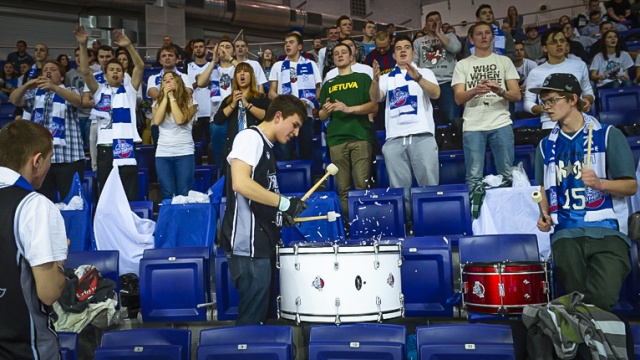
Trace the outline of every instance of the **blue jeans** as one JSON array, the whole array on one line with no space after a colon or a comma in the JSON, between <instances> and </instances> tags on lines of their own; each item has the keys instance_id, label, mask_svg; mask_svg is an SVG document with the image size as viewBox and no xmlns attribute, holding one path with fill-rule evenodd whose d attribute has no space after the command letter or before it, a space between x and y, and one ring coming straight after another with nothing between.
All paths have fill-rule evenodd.
<instances>
[{"instance_id":1,"label":"blue jeans","mask_svg":"<svg viewBox=\"0 0 640 360\"><path fill-rule=\"evenodd\" d=\"M79 116L78 118L80 130L83 142L83 146L87 148L90 148L90 131L91 121L89 117L85 117Z\"/></svg>"},{"instance_id":2,"label":"blue jeans","mask_svg":"<svg viewBox=\"0 0 640 360\"><path fill-rule=\"evenodd\" d=\"M193 185L195 168L195 155L189 155L170 157L156 157L156 170L162 193L163 199L169 199L179 195L187 196Z\"/></svg>"},{"instance_id":3,"label":"blue jeans","mask_svg":"<svg viewBox=\"0 0 640 360\"><path fill-rule=\"evenodd\" d=\"M223 158L225 150L225 146L227 130L227 122L223 125L217 125L212 122L209 123L210 129L211 142L213 154L213 164L216 166L216 169L223 169L222 164L227 160ZM212 163L210 160L208 164Z\"/></svg>"},{"instance_id":4,"label":"blue jeans","mask_svg":"<svg viewBox=\"0 0 640 360\"><path fill-rule=\"evenodd\" d=\"M463 132L463 142L466 171L466 184L472 185L483 177L486 147L488 141L493 154L498 174L505 175L509 174L514 161L514 140L512 126L508 125L497 129L486 131L467 131Z\"/></svg>"},{"instance_id":5,"label":"blue jeans","mask_svg":"<svg viewBox=\"0 0 640 360\"><path fill-rule=\"evenodd\" d=\"M313 122L313 118L307 118L300 129L297 139L289 141L287 144L281 144L279 143L275 144L276 157L278 161L288 161L295 160L294 156L295 144L298 143L298 160L312 160L312 150L314 130Z\"/></svg>"},{"instance_id":6,"label":"blue jeans","mask_svg":"<svg viewBox=\"0 0 640 360\"><path fill-rule=\"evenodd\" d=\"M439 110L438 113L438 117L434 120L436 120L436 124L443 125L452 123L453 120L456 115L457 104L455 102L453 89L450 82L446 82L439 85L440 89L440 97L434 101L438 106Z\"/></svg>"},{"instance_id":7,"label":"blue jeans","mask_svg":"<svg viewBox=\"0 0 640 360\"><path fill-rule=\"evenodd\" d=\"M240 300L238 306L238 317L236 321L236 325L258 325L265 322L269 308L269 299L271 279L271 260L268 258L254 258L227 254L229 273L240 295Z\"/></svg>"}]
</instances>

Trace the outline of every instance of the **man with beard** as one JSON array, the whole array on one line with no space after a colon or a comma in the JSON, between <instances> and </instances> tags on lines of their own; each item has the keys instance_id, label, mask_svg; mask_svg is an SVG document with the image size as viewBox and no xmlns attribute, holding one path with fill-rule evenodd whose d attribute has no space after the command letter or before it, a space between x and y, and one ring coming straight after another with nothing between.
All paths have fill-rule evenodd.
<instances>
[{"instance_id":1,"label":"man with beard","mask_svg":"<svg viewBox=\"0 0 640 360\"><path fill-rule=\"evenodd\" d=\"M363 29L363 33L364 35L362 43L365 50L365 56L369 54L373 50L377 47L374 40L376 32L376 23L370 20L365 22Z\"/></svg>"},{"instance_id":2,"label":"man with beard","mask_svg":"<svg viewBox=\"0 0 640 360\"><path fill-rule=\"evenodd\" d=\"M193 53L194 61L190 62L187 68L187 74L194 90L193 97L198 105L196 114L197 120L194 122L192 132L194 142L202 142L203 149L207 150L210 139L210 133L209 124L211 117L211 111L210 94L207 83L203 87L198 86L198 80L202 73L205 71L209 64L207 60L207 50L204 39L195 39L193 42Z\"/></svg>"},{"instance_id":3,"label":"man with beard","mask_svg":"<svg viewBox=\"0 0 640 360\"><path fill-rule=\"evenodd\" d=\"M248 64L253 68L257 86L258 86L258 92L264 93L264 86L267 82L267 79L261 65L258 61L252 60L248 58L248 44L246 40L242 39L235 40L234 47L237 64L244 62Z\"/></svg>"},{"instance_id":4,"label":"man with beard","mask_svg":"<svg viewBox=\"0 0 640 360\"><path fill-rule=\"evenodd\" d=\"M351 37L352 29L352 23L351 18L345 15L341 15L337 20L336 24L340 31L339 36L340 39L349 38ZM327 43L326 52L324 63L322 77L324 78L329 71L335 67L335 64L333 62L332 50L334 46L338 44L338 40ZM357 63L363 63L365 58L365 51L364 47L361 42L356 41L357 54L354 54Z\"/></svg>"}]
</instances>

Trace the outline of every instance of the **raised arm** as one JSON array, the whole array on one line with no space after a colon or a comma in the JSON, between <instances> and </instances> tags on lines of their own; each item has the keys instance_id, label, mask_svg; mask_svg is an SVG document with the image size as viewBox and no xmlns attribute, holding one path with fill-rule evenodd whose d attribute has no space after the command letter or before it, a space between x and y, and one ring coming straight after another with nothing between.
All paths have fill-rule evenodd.
<instances>
[{"instance_id":1,"label":"raised arm","mask_svg":"<svg viewBox=\"0 0 640 360\"><path fill-rule=\"evenodd\" d=\"M120 47L124 47L129 53L132 59L134 67L132 73L131 80L131 84L133 88L137 91L142 81L144 70L144 62L138 53L133 46L129 38L125 35L119 30L114 30L113 33L115 39L114 44Z\"/></svg>"},{"instance_id":2,"label":"raised arm","mask_svg":"<svg viewBox=\"0 0 640 360\"><path fill-rule=\"evenodd\" d=\"M374 59L372 69L373 67L373 76L371 85L369 90L370 98L373 102L377 103L381 101L384 95L380 90L379 85L380 73L381 73L380 69L379 64L376 59L375 61Z\"/></svg>"},{"instance_id":3,"label":"raised arm","mask_svg":"<svg viewBox=\"0 0 640 360\"><path fill-rule=\"evenodd\" d=\"M197 82L197 86L200 87L208 87L208 86L210 82L210 77L218 59L217 58L218 45L216 44L213 51L212 58L212 59L207 67L202 74L198 77Z\"/></svg>"},{"instance_id":4,"label":"raised arm","mask_svg":"<svg viewBox=\"0 0 640 360\"><path fill-rule=\"evenodd\" d=\"M99 85L89 67L89 60L87 54L87 48L88 36L83 26L79 26L74 30L74 34L79 45L79 59L80 63L78 65L80 73L81 72L83 79L89 90L93 95L98 89Z\"/></svg>"},{"instance_id":5,"label":"raised arm","mask_svg":"<svg viewBox=\"0 0 640 360\"><path fill-rule=\"evenodd\" d=\"M36 88L36 82L38 81L38 77L30 80L26 83L16 89L11 93L9 97L9 101L16 106L21 107L25 107L26 103L24 100L24 96L28 90Z\"/></svg>"}]
</instances>

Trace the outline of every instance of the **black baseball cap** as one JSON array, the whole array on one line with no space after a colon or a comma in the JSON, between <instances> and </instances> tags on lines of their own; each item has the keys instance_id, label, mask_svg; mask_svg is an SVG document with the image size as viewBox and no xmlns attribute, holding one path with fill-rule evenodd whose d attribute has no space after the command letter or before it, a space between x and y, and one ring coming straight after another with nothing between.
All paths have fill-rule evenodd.
<instances>
[{"instance_id":1,"label":"black baseball cap","mask_svg":"<svg viewBox=\"0 0 640 360\"><path fill-rule=\"evenodd\" d=\"M566 92L578 95L579 96L581 95L582 91L580 84L575 76L571 74L563 73L555 73L547 76L543 82L542 86L529 89L528 90L533 93L538 94L545 90L549 91Z\"/></svg>"}]
</instances>

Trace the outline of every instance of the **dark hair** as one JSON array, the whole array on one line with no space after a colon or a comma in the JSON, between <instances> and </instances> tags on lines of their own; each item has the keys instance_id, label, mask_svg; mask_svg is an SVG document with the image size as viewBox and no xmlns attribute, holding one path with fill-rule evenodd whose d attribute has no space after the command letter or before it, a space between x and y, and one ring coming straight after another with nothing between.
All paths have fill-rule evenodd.
<instances>
[{"instance_id":1,"label":"dark hair","mask_svg":"<svg viewBox=\"0 0 640 360\"><path fill-rule=\"evenodd\" d=\"M51 59L49 59L44 62L43 66L49 63L55 64L64 79L65 76L66 78L66 72L65 68L59 61Z\"/></svg>"},{"instance_id":2,"label":"dark hair","mask_svg":"<svg viewBox=\"0 0 640 360\"><path fill-rule=\"evenodd\" d=\"M270 105L266 112L264 120L266 122L272 121L274 119L277 112L281 112L283 119L287 118L293 115L298 115L301 120L305 121L307 117L307 112L305 103L297 97L288 93L287 95L280 95L271 101Z\"/></svg>"},{"instance_id":3,"label":"dark hair","mask_svg":"<svg viewBox=\"0 0 640 360\"><path fill-rule=\"evenodd\" d=\"M132 75L134 66L133 61L131 55L125 48L120 48L116 53L115 59L117 60L120 54L124 54L127 58L128 62L128 65L127 68L123 70L131 76Z\"/></svg>"},{"instance_id":4,"label":"dark hair","mask_svg":"<svg viewBox=\"0 0 640 360\"><path fill-rule=\"evenodd\" d=\"M363 26L363 29L366 28L366 25L371 24L373 24L375 28L376 24L374 21L368 20L366 21L365 22Z\"/></svg>"},{"instance_id":5,"label":"dark hair","mask_svg":"<svg viewBox=\"0 0 640 360\"><path fill-rule=\"evenodd\" d=\"M61 58L66 57L67 59L67 65L65 66L63 65L64 70L67 72L71 70L71 66L69 57L65 54L59 54L56 60L57 61L62 65Z\"/></svg>"},{"instance_id":6,"label":"dark hair","mask_svg":"<svg viewBox=\"0 0 640 360\"><path fill-rule=\"evenodd\" d=\"M111 46L107 45L102 45L97 49L98 53L100 51L107 51L112 53L113 56L113 48Z\"/></svg>"},{"instance_id":7,"label":"dark hair","mask_svg":"<svg viewBox=\"0 0 640 360\"><path fill-rule=\"evenodd\" d=\"M601 52L604 59L604 60L608 60L608 52L605 43L606 36L610 33L615 33L618 38L618 42L616 43L615 50L616 57L620 57L622 51L622 42L619 34L614 30L607 30L602 36L602 47Z\"/></svg>"},{"instance_id":8,"label":"dark hair","mask_svg":"<svg viewBox=\"0 0 640 360\"><path fill-rule=\"evenodd\" d=\"M351 19L350 17L346 15L342 15L337 19L336 24L337 27L340 27L340 25L343 20L347 20L351 21Z\"/></svg>"},{"instance_id":9,"label":"dark hair","mask_svg":"<svg viewBox=\"0 0 640 360\"><path fill-rule=\"evenodd\" d=\"M223 42L225 42L229 43L233 46L234 45L229 36L227 35L223 35L220 40L218 44L218 45Z\"/></svg>"},{"instance_id":10,"label":"dark hair","mask_svg":"<svg viewBox=\"0 0 640 360\"><path fill-rule=\"evenodd\" d=\"M410 37L406 35L398 35L395 40L394 45L394 46L399 43L398 42L402 41L406 41L410 44L412 45L413 43Z\"/></svg>"},{"instance_id":11,"label":"dark hair","mask_svg":"<svg viewBox=\"0 0 640 360\"><path fill-rule=\"evenodd\" d=\"M31 157L41 152L43 157L48 155L53 149L52 134L47 128L34 122L26 120L17 120L9 123L0 130L0 166L6 167L17 172L30 161Z\"/></svg>"},{"instance_id":12,"label":"dark hair","mask_svg":"<svg viewBox=\"0 0 640 360\"><path fill-rule=\"evenodd\" d=\"M514 46L517 45L523 45L524 47L524 44L522 40L514 40Z\"/></svg>"},{"instance_id":13,"label":"dark hair","mask_svg":"<svg viewBox=\"0 0 640 360\"><path fill-rule=\"evenodd\" d=\"M481 4L478 8L475 13L476 18L478 18L482 9L486 8L490 8L488 9L492 10L492 7L488 4Z\"/></svg>"},{"instance_id":14,"label":"dark hair","mask_svg":"<svg viewBox=\"0 0 640 360\"><path fill-rule=\"evenodd\" d=\"M303 40L301 35L295 32L291 32L285 35L285 39L290 37L294 37L299 45L303 45Z\"/></svg>"},{"instance_id":15,"label":"dark hair","mask_svg":"<svg viewBox=\"0 0 640 360\"><path fill-rule=\"evenodd\" d=\"M395 27L394 23L388 23L386 27L387 29L391 27Z\"/></svg>"},{"instance_id":16,"label":"dark hair","mask_svg":"<svg viewBox=\"0 0 640 360\"><path fill-rule=\"evenodd\" d=\"M492 24L489 23L484 21L478 21L471 26L468 31L468 36L471 37L476 28L480 26L487 26L491 29L493 30L493 28Z\"/></svg>"},{"instance_id":17,"label":"dark hair","mask_svg":"<svg viewBox=\"0 0 640 360\"><path fill-rule=\"evenodd\" d=\"M540 37L541 41L540 42L541 46L546 46L547 44L547 40L554 37L558 34L562 34L564 37L564 33L563 30L558 27L551 27L546 30L542 33Z\"/></svg>"},{"instance_id":18,"label":"dark hair","mask_svg":"<svg viewBox=\"0 0 640 360\"><path fill-rule=\"evenodd\" d=\"M27 46L27 45L26 41L22 40L18 40L16 43L16 45L23 44L26 48Z\"/></svg>"},{"instance_id":19,"label":"dark hair","mask_svg":"<svg viewBox=\"0 0 640 360\"><path fill-rule=\"evenodd\" d=\"M353 54L351 47L347 44L342 41L342 40L346 40L344 39L342 39L339 43L334 46L333 49L334 50L339 46L346 47L348 50L349 55L352 56ZM335 50L334 52L333 50L333 54L336 54ZM351 41L353 40L349 38L348 40L352 40Z\"/></svg>"},{"instance_id":20,"label":"dark hair","mask_svg":"<svg viewBox=\"0 0 640 360\"><path fill-rule=\"evenodd\" d=\"M613 23L611 21L605 20L606 21L602 21L599 25L599 30L603 30L601 29L606 25L612 25L613 27Z\"/></svg>"},{"instance_id":21,"label":"dark hair","mask_svg":"<svg viewBox=\"0 0 640 360\"><path fill-rule=\"evenodd\" d=\"M124 67L117 59L117 57L111 59L106 63L104 67L104 71L106 72L106 70L110 64L116 64L120 66L124 73L125 70ZM106 75L105 73L105 77L106 79Z\"/></svg>"},{"instance_id":22,"label":"dark hair","mask_svg":"<svg viewBox=\"0 0 640 360\"><path fill-rule=\"evenodd\" d=\"M425 20L434 15L437 15L441 17L439 18L442 18L440 13L437 11L432 11L430 12L425 16Z\"/></svg>"},{"instance_id":23,"label":"dark hair","mask_svg":"<svg viewBox=\"0 0 640 360\"><path fill-rule=\"evenodd\" d=\"M200 42L204 44L206 48L206 41L204 39L200 38L197 38L192 40L192 45L196 43L200 43Z\"/></svg>"}]
</instances>

